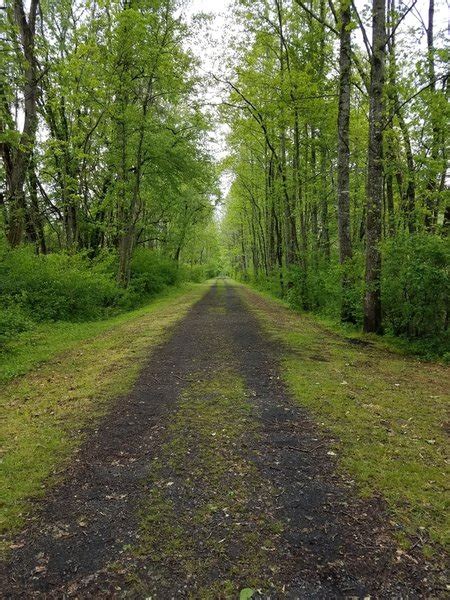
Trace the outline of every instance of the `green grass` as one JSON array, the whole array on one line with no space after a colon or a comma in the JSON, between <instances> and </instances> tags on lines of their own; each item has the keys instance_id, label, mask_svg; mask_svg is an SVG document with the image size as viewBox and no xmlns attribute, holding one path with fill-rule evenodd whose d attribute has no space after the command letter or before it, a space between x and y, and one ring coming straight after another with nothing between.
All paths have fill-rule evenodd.
<instances>
[{"instance_id":1,"label":"green grass","mask_svg":"<svg viewBox=\"0 0 450 600\"><path fill-rule=\"evenodd\" d=\"M42 323L35 326L30 330L18 334L15 340L8 342L7 350L0 352L0 385L18 376L25 374L41 363L83 341L147 313L149 305L155 307L169 299L174 298L195 288L194 284L184 284L178 287L169 287L148 305L132 311L125 312L108 319L83 322L64 322Z\"/></svg>"},{"instance_id":2,"label":"green grass","mask_svg":"<svg viewBox=\"0 0 450 600\"><path fill-rule=\"evenodd\" d=\"M378 348L406 356L417 357L426 361L439 362L446 365L450 364L450 352L448 335L437 338L410 339L397 336L388 331L383 335L367 334L362 332L361 327L350 323L343 323L336 317L328 316L322 313L305 311L297 307L292 306L287 300L280 298L276 291L270 291L251 283L242 283L258 293L262 297L274 303L300 315L318 325L323 326L326 330L351 339L359 339L365 341L369 341Z\"/></svg>"},{"instance_id":3,"label":"green grass","mask_svg":"<svg viewBox=\"0 0 450 600\"><path fill-rule=\"evenodd\" d=\"M29 499L42 495L47 487L55 481L68 458L84 439L83 429L104 414L111 400L130 389L151 349L161 342L171 328L208 289L208 283L172 290L146 307L104 322L88 324L68 325L66 337L61 325L43 328L33 347L18 345L14 363L10 363L8 373L15 372L27 373L2 383L0 387L3 455L0 467L0 481L3 492L1 511L1 532L10 534L19 528L29 508ZM14 366L21 355L23 362L22 368Z\"/></svg>"},{"instance_id":4,"label":"green grass","mask_svg":"<svg viewBox=\"0 0 450 600\"><path fill-rule=\"evenodd\" d=\"M380 492L388 502L401 539L407 546L413 536L429 552L428 541L444 545L448 543L449 519L447 487L449 474L447 448L449 369L443 366L391 353L374 343L367 345L355 344L306 315L300 316L277 302L244 287L239 288L249 307L254 310L264 328L283 348L282 374L297 401L310 409L320 423L339 438L338 449L342 466L356 481L363 496Z\"/></svg>"}]
</instances>

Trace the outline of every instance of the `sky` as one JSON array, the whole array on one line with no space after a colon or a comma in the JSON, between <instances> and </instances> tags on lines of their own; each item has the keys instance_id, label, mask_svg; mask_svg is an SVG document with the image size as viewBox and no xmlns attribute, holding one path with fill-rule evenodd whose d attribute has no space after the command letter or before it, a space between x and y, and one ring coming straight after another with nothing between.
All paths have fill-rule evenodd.
<instances>
[{"instance_id":1,"label":"sky","mask_svg":"<svg viewBox=\"0 0 450 600\"><path fill-rule=\"evenodd\" d=\"M220 47L225 47L227 36L227 25L226 12L229 5L229 0L191 0L185 15L190 19L197 13L207 13L213 15L213 19L207 31L201 32L197 43L191 46L191 50L201 59L203 71L207 74L218 70ZM209 150L217 162L227 155L226 136L229 129L226 124L222 123L217 119L216 124L209 141ZM211 82L203 91L202 95L208 105L214 105L219 105L222 99L222 93L218 86ZM227 173L222 173L220 180L221 195L225 198L232 183L230 177ZM221 209L219 206L217 211L219 219L221 216Z\"/></svg>"},{"instance_id":2,"label":"sky","mask_svg":"<svg viewBox=\"0 0 450 600\"><path fill-rule=\"evenodd\" d=\"M190 10L193 12L211 12L218 13L223 11L229 0L192 0Z\"/></svg>"}]
</instances>

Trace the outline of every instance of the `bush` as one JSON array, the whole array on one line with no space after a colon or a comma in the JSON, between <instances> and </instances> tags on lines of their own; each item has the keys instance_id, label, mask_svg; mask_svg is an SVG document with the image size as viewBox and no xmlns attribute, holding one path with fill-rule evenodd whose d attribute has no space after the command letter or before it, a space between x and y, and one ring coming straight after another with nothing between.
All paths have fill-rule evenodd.
<instances>
[{"instance_id":1,"label":"bush","mask_svg":"<svg viewBox=\"0 0 450 600\"><path fill-rule=\"evenodd\" d=\"M346 299L355 320L358 324L362 323L363 271L363 256L355 252L355 256L342 267L336 260L331 262L321 261L312 264L312 256L309 261L309 268L306 274L300 267L291 267L286 278L292 285L286 290L286 297L293 308L312 311L333 319L340 319L342 295L341 281L344 269L349 283L345 291Z\"/></svg>"},{"instance_id":2,"label":"bush","mask_svg":"<svg viewBox=\"0 0 450 600\"><path fill-rule=\"evenodd\" d=\"M220 266L215 262L211 262L204 264L198 264L184 265L180 272L180 277L184 280L199 283L206 280L211 279L218 276L220 272Z\"/></svg>"},{"instance_id":3,"label":"bush","mask_svg":"<svg viewBox=\"0 0 450 600\"><path fill-rule=\"evenodd\" d=\"M143 248L137 248L134 253L131 264L131 269L130 292L140 298L151 297L159 293L167 286L174 285L180 281L181 277L181 273L175 261L164 257L156 251Z\"/></svg>"},{"instance_id":4,"label":"bush","mask_svg":"<svg viewBox=\"0 0 450 600\"><path fill-rule=\"evenodd\" d=\"M0 350L4 349L8 341L12 340L17 334L32 328L33 324L32 320L29 318L19 306L2 306L0 309Z\"/></svg>"},{"instance_id":5,"label":"bush","mask_svg":"<svg viewBox=\"0 0 450 600\"><path fill-rule=\"evenodd\" d=\"M448 239L427 234L409 235L405 233L382 243L382 296L383 322L386 332L404 340L396 340L400 345L404 345L408 350L429 358L440 356L446 361L450 362L450 344L448 327L449 315L450 282L448 269L450 254ZM310 254L307 259L308 268L306 273L299 264L283 270L284 294L281 289L279 268L274 268L268 276L261 274L250 279L256 287L277 297L284 297L293 308L314 312L337 321L341 318L342 291L341 284L343 273L349 283L344 292L349 312L357 326L362 326L363 314L365 258L363 250L356 248L353 258L341 266L336 255L328 262Z\"/></svg>"},{"instance_id":6,"label":"bush","mask_svg":"<svg viewBox=\"0 0 450 600\"><path fill-rule=\"evenodd\" d=\"M436 236L424 235L404 236L383 243L382 297L385 325L396 335L411 338L423 338L441 340L448 334L448 302L450 287L448 268L450 253L446 240Z\"/></svg>"},{"instance_id":7,"label":"bush","mask_svg":"<svg viewBox=\"0 0 450 600\"><path fill-rule=\"evenodd\" d=\"M0 263L0 296L19 306L29 317L36 321L59 320L86 320L102 317L109 308L116 306L123 293L110 276L97 272L92 269L89 261L82 254L72 255L61 253L37 257L29 247L5 252Z\"/></svg>"},{"instance_id":8,"label":"bush","mask_svg":"<svg viewBox=\"0 0 450 600\"><path fill-rule=\"evenodd\" d=\"M166 287L175 285L183 279L202 281L205 277L206 267L184 268L157 252L147 249L136 249L131 264L131 276L129 288L124 290L116 282L118 263L117 255L113 252L104 252L90 260L85 253L69 254L63 252L37 256L31 246L12 250L7 248L6 244L0 244L0 349L19 333L32 327L35 322L48 321L83 321L107 317L111 312L134 308L162 291Z\"/></svg>"}]
</instances>

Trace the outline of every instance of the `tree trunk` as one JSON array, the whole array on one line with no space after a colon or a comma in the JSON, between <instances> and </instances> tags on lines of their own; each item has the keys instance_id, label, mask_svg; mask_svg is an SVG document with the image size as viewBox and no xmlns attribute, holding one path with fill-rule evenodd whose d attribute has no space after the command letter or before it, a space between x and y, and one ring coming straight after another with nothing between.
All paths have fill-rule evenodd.
<instances>
[{"instance_id":1,"label":"tree trunk","mask_svg":"<svg viewBox=\"0 0 450 600\"><path fill-rule=\"evenodd\" d=\"M351 48L351 36L350 27L351 19L350 0L341 0L340 44L339 61L339 70L338 133L337 182L338 217L339 252L340 262L342 266L342 277L341 282L342 290L341 319L345 322L354 322L355 318L348 297L348 289L351 284L345 266L346 262L352 258L352 248L350 226L350 168L349 164L350 158L349 142L350 108Z\"/></svg>"},{"instance_id":2,"label":"tree trunk","mask_svg":"<svg viewBox=\"0 0 450 600\"><path fill-rule=\"evenodd\" d=\"M410 235L414 233L416 229L416 195L415 172L415 168L411 142L407 125L400 110L397 114L405 146L406 159L408 168L407 177L407 185L403 205L403 210ZM396 97L396 104L399 104L397 96Z\"/></svg>"},{"instance_id":3,"label":"tree trunk","mask_svg":"<svg viewBox=\"0 0 450 600\"><path fill-rule=\"evenodd\" d=\"M394 119L396 103L395 99L396 71L395 40L395 28L392 23L387 31L389 56L387 77L389 82L388 97L388 110L389 118L386 137L386 186L385 190L386 208L384 217L384 221L387 221L387 229L389 237L394 237L395 231L394 184L394 172L396 175L402 198L403 191L402 186L402 175L398 167L398 162L396 159L394 142L395 140ZM395 10L395 0L387 0L388 4L387 8L390 22Z\"/></svg>"},{"instance_id":4,"label":"tree trunk","mask_svg":"<svg viewBox=\"0 0 450 600\"><path fill-rule=\"evenodd\" d=\"M427 49L428 53L427 60L429 84L432 104L429 109L430 117L432 128L431 151L431 163L429 169L425 201L425 226L428 231L433 231L436 224L438 202L436 196L438 185L438 171L437 164L439 160L439 136L440 128L437 122L436 115L436 109L433 103L436 90L435 77L434 42L434 0L429 0L427 38Z\"/></svg>"},{"instance_id":5,"label":"tree trunk","mask_svg":"<svg viewBox=\"0 0 450 600\"><path fill-rule=\"evenodd\" d=\"M296 231L295 217L293 213L292 204L287 184L286 163L286 141L285 118L283 104L280 113L280 118L281 124L279 140L280 153L279 168L283 193L284 215L285 258L285 262L287 267L294 264L296 259L297 236ZM281 91L284 92L286 67L290 77L289 58L286 49L283 27L283 5L282 0L276 0L279 32L279 64L281 84ZM287 284L289 288L292 282L288 280Z\"/></svg>"},{"instance_id":6,"label":"tree trunk","mask_svg":"<svg viewBox=\"0 0 450 600\"><path fill-rule=\"evenodd\" d=\"M28 231L32 232L37 251L45 255L47 251L44 230L38 199L38 184L36 174L35 158L32 155L30 162L28 173L29 192L30 198L29 220L30 226Z\"/></svg>"},{"instance_id":7,"label":"tree trunk","mask_svg":"<svg viewBox=\"0 0 450 600\"><path fill-rule=\"evenodd\" d=\"M385 0L373 0L372 43L369 120L368 168L367 191L366 240L366 287L364 307L364 332L382 333L381 290L381 258L380 245L382 230L383 158L383 93L385 73L386 36L385 15L386 9Z\"/></svg>"},{"instance_id":8,"label":"tree trunk","mask_svg":"<svg viewBox=\"0 0 450 600\"><path fill-rule=\"evenodd\" d=\"M393 181L394 181L391 169L386 175L386 206L388 226L388 231L389 237L395 237L395 225L394 202L394 190ZM387 154L389 160L393 162L395 159L391 147L388 147Z\"/></svg>"},{"instance_id":9,"label":"tree trunk","mask_svg":"<svg viewBox=\"0 0 450 600\"><path fill-rule=\"evenodd\" d=\"M28 17L26 16L22 0L14 0L12 13L15 25L19 33L22 51L21 62L23 69L24 82L23 86L24 108L24 124L19 143L15 148L6 142L2 143L2 151L6 172L7 188L7 200L9 208L8 231L7 237L10 245L15 248L22 240L25 228L27 207L24 188L29 161L34 148L37 126L37 69L35 53L35 25L39 0L31 0Z\"/></svg>"}]
</instances>

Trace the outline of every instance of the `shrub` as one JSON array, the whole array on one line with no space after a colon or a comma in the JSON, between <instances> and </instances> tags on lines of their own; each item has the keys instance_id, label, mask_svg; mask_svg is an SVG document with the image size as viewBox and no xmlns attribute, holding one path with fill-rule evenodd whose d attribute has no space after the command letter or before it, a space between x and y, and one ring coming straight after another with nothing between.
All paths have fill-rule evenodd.
<instances>
[{"instance_id":1,"label":"shrub","mask_svg":"<svg viewBox=\"0 0 450 600\"><path fill-rule=\"evenodd\" d=\"M198 283L208 279L211 279L218 276L220 272L220 266L215 262L211 262L204 264L198 264L184 265L180 271L180 277L184 280Z\"/></svg>"},{"instance_id":2,"label":"shrub","mask_svg":"<svg viewBox=\"0 0 450 600\"><path fill-rule=\"evenodd\" d=\"M131 269L130 292L141 298L151 297L159 293L167 286L174 285L180 281L181 273L176 262L168 258L164 257L156 251L143 248L137 248L134 253L131 264Z\"/></svg>"},{"instance_id":3,"label":"shrub","mask_svg":"<svg viewBox=\"0 0 450 600\"><path fill-rule=\"evenodd\" d=\"M122 292L110 276L93 271L89 262L82 254L72 255L57 253L46 256L36 256L29 247L4 252L0 266L0 296L9 298L34 320L38 321L53 320L84 320L102 317L106 310L117 305Z\"/></svg>"},{"instance_id":4,"label":"shrub","mask_svg":"<svg viewBox=\"0 0 450 600\"><path fill-rule=\"evenodd\" d=\"M205 272L205 268L201 265L191 265L189 266L185 266L182 271L182 276L184 280L198 283L206 279Z\"/></svg>"},{"instance_id":5,"label":"shrub","mask_svg":"<svg viewBox=\"0 0 450 600\"><path fill-rule=\"evenodd\" d=\"M8 341L12 340L17 334L32 328L33 324L32 320L27 316L21 307L12 305L10 306L4 306L0 307L0 350L4 349Z\"/></svg>"},{"instance_id":6,"label":"shrub","mask_svg":"<svg viewBox=\"0 0 450 600\"><path fill-rule=\"evenodd\" d=\"M383 243L382 295L385 325L396 335L411 338L441 338L448 333L448 302L450 287L448 268L450 253L446 240L436 236L425 235L403 236Z\"/></svg>"},{"instance_id":7,"label":"shrub","mask_svg":"<svg viewBox=\"0 0 450 600\"><path fill-rule=\"evenodd\" d=\"M286 279L291 282L291 286L286 290L286 297L292 307L316 312L330 318L339 320L340 316L342 295L341 279L344 269L347 276L348 285L345 291L347 301L357 323L362 323L363 269L363 258L361 254L355 253L354 257L342 267L336 260L329 262L324 260L313 263L311 256L308 262L309 266L306 275L300 266L290 268Z\"/></svg>"}]
</instances>

